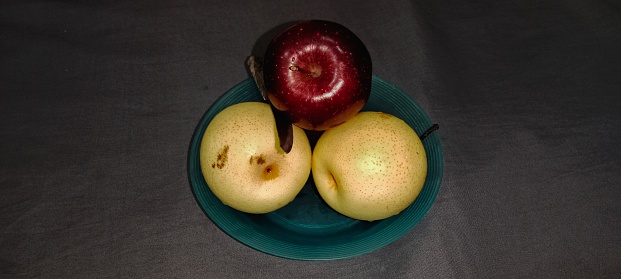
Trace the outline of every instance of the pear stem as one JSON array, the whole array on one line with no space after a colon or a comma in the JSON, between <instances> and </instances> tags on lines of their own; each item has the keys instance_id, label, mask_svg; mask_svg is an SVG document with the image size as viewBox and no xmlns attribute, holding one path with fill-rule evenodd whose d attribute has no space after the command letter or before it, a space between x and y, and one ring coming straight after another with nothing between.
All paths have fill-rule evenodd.
<instances>
[{"instance_id":1,"label":"pear stem","mask_svg":"<svg viewBox=\"0 0 621 279\"><path fill-rule=\"evenodd\" d=\"M421 141L425 139L428 136L435 131L439 129L439 125L438 124L434 124L428 129L420 136L419 137Z\"/></svg>"}]
</instances>

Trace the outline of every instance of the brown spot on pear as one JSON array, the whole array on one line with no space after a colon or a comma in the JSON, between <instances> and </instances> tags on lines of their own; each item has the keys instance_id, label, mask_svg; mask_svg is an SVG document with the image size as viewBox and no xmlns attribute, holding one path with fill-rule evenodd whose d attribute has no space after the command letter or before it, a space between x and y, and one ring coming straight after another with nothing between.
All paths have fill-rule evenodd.
<instances>
[{"instance_id":1,"label":"brown spot on pear","mask_svg":"<svg viewBox=\"0 0 621 279\"><path fill-rule=\"evenodd\" d=\"M222 169L225 165L228 159L228 155L229 145L225 145L220 151L217 156L216 161L216 163L212 164L212 168L217 165L218 169Z\"/></svg>"},{"instance_id":2,"label":"brown spot on pear","mask_svg":"<svg viewBox=\"0 0 621 279\"><path fill-rule=\"evenodd\" d=\"M263 170L262 177L265 180L271 180L277 178L279 175L279 171L278 164L273 163L266 166L265 167Z\"/></svg>"},{"instance_id":3,"label":"brown spot on pear","mask_svg":"<svg viewBox=\"0 0 621 279\"><path fill-rule=\"evenodd\" d=\"M265 163L265 155L261 154L260 156L251 156L249 162L251 164L255 163L261 165Z\"/></svg>"},{"instance_id":4,"label":"brown spot on pear","mask_svg":"<svg viewBox=\"0 0 621 279\"><path fill-rule=\"evenodd\" d=\"M257 164L261 165L265 163L266 162L264 157L262 156L264 155L260 156L257 160Z\"/></svg>"}]
</instances>

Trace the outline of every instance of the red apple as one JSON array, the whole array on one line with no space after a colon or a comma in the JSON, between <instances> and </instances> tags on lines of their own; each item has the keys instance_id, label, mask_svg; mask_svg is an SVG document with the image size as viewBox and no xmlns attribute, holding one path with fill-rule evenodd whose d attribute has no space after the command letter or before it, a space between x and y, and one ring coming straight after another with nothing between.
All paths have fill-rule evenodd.
<instances>
[{"instance_id":1,"label":"red apple","mask_svg":"<svg viewBox=\"0 0 621 279\"><path fill-rule=\"evenodd\" d=\"M370 54L361 40L347 28L337 23L320 20L311 20L294 24L273 38L267 48L263 64L263 74L265 87L269 99L275 108L285 113L293 124L308 130L325 130L343 123L359 112L369 98L372 81L372 64Z\"/></svg>"}]
</instances>

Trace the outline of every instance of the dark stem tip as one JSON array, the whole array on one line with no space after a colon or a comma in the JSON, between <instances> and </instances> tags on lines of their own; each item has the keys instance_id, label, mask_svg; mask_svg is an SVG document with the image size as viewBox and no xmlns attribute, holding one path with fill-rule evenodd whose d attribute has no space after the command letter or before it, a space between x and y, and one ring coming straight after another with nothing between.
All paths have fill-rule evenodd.
<instances>
[{"instance_id":1,"label":"dark stem tip","mask_svg":"<svg viewBox=\"0 0 621 279\"><path fill-rule=\"evenodd\" d=\"M438 124L434 124L421 135L419 137L421 141L425 139L428 136L435 131L437 131L439 129L439 125Z\"/></svg>"}]
</instances>

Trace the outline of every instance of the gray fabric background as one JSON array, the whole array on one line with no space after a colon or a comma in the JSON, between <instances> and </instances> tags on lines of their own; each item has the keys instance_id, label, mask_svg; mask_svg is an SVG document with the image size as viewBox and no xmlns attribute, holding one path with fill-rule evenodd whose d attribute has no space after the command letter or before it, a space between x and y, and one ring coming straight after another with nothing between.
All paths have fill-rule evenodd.
<instances>
[{"instance_id":1,"label":"gray fabric background","mask_svg":"<svg viewBox=\"0 0 621 279\"><path fill-rule=\"evenodd\" d=\"M0 278L541 278L621 278L621 262L621 4L616 1L430 1L156 1L1 1L0 15ZM434 206L420 223L406 236L375 252L346 260L311 262L282 259L248 248L220 231L200 209L190 190L186 163L190 139L202 115L221 94L249 76L244 64L247 55L260 53L274 29L283 24L310 17L336 21L350 28L366 43L374 62L374 72L409 93L440 127L445 159L444 182Z\"/></svg>"}]
</instances>

